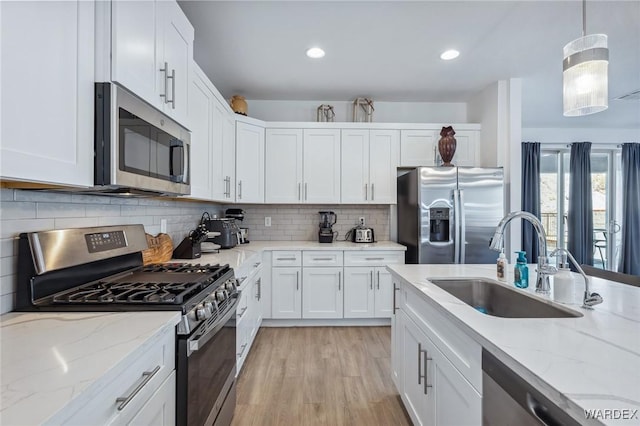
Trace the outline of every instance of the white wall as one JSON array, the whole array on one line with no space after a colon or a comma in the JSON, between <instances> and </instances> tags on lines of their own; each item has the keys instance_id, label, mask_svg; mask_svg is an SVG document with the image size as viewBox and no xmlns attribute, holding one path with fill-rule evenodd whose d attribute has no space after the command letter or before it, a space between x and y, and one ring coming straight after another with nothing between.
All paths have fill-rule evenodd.
<instances>
[{"instance_id":1,"label":"white wall","mask_svg":"<svg viewBox=\"0 0 640 426\"><path fill-rule=\"evenodd\" d=\"M600 144L617 144L627 142L640 142L640 127L635 129L597 128L522 128L522 141L548 143L567 143L587 141Z\"/></svg>"},{"instance_id":2,"label":"white wall","mask_svg":"<svg viewBox=\"0 0 640 426\"><path fill-rule=\"evenodd\" d=\"M374 100L373 122L412 123L467 123L467 103L403 102L379 102ZM353 101L290 101L268 100L247 100L248 106L248 116L266 121L290 121L315 122L317 117L317 108L322 104L332 105L336 114L334 122L352 122Z\"/></svg>"}]
</instances>

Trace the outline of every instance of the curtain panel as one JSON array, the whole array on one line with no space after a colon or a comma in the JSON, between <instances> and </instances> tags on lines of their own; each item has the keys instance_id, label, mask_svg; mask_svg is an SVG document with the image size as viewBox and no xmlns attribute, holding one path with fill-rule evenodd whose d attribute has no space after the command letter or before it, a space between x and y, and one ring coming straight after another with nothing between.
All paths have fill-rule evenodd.
<instances>
[{"instance_id":1,"label":"curtain panel","mask_svg":"<svg viewBox=\"0 0 640 426\"><path fill-rule=\"evenodd\" d=\"M540 203L540 142L523 142L522 147L522 210L533 214L540 219L541 218ZM538 237L531 223L522 220L522 246L521 250L526 251L528 259L531 263L536 263L539 256L538 247Z\"/></svg>"},{"instance_id":2,"label":"curtain panel","mask_svg":"<svg viewBox=\"0 0 640 426\"><path fill-rule=\"evenodd\" d=\"M626 143L622 145L621 161L622 159L622 185L623 189L622 212L620 261L618 267L618 271L623 273L635 275L640 275L640 143Z\"/></svg>"},{"instance_id":3,"label":"curtain panel","mask_svg":"<svg viewBox=\"0 0 640 426\"><path fill-rule=\"evenodd\" d=\"M569 206L567 227L568 231L568 250L572 253L579 264L593 265L593 218L591 172L591 162L590 158L591 148L591 142L572 143L570 154Z\"/></svg>"}]
</instances>

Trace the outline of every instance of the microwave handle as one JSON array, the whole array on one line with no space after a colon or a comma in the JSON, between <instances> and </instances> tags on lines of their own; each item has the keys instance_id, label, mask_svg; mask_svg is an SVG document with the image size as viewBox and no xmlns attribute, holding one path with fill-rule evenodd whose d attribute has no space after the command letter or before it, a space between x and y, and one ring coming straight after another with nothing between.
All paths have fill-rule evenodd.
<instances>
[{"instance_id":1,"label":"microwave handle","mask_svg":"<svg viewBox=\"0 0 640 426\"><path fill-rule=\"evenodd\" d=\"M189 163L189 158L188 146L186 146L182 140L174 139L170 141L170 165L170 180L173 182L186 183L189 175L188 171ZM181 167L182 171L183 169L183 174L177 175L174 174L173 161L173 150L177 148L182 148Z\"/></svg>"}]
</instances>

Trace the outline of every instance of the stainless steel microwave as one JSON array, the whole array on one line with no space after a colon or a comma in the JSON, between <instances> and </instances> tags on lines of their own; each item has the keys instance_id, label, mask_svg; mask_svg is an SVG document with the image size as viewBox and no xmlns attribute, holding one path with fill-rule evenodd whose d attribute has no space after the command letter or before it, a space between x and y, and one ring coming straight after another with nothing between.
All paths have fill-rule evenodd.
<instances>
[{"instance_id":1,"label":"stainless steel microwave","mask_svg":"<svg viewBox=\"0 0 640 426\"><path fill-rule=\"evenodd\" d=\"M190 132L170 118L119 86L111 83L95 83L95 138L94 191L104 193L131 195L183 195L190 194Z\"/></svg>"}]
</instances>

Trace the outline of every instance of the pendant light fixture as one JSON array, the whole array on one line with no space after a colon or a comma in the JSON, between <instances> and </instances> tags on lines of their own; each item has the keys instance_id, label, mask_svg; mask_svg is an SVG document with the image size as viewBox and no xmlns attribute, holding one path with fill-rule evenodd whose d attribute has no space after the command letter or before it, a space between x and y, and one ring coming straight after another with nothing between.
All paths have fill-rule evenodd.
<instances>
[{"instance_id":1,"label":"pendant light fixture","mask_svg":"<svg viewBox=\"0 0 640 426\"><path fill-rule=\"evenodd\" d=\"M589 115L608 109L608 60L607 35L603 34L586 35L586 0L582 1L583 24L582 37L572 41L564 47L563 74L563 114L568 117Z\"/></svg>"}]
</instances>

